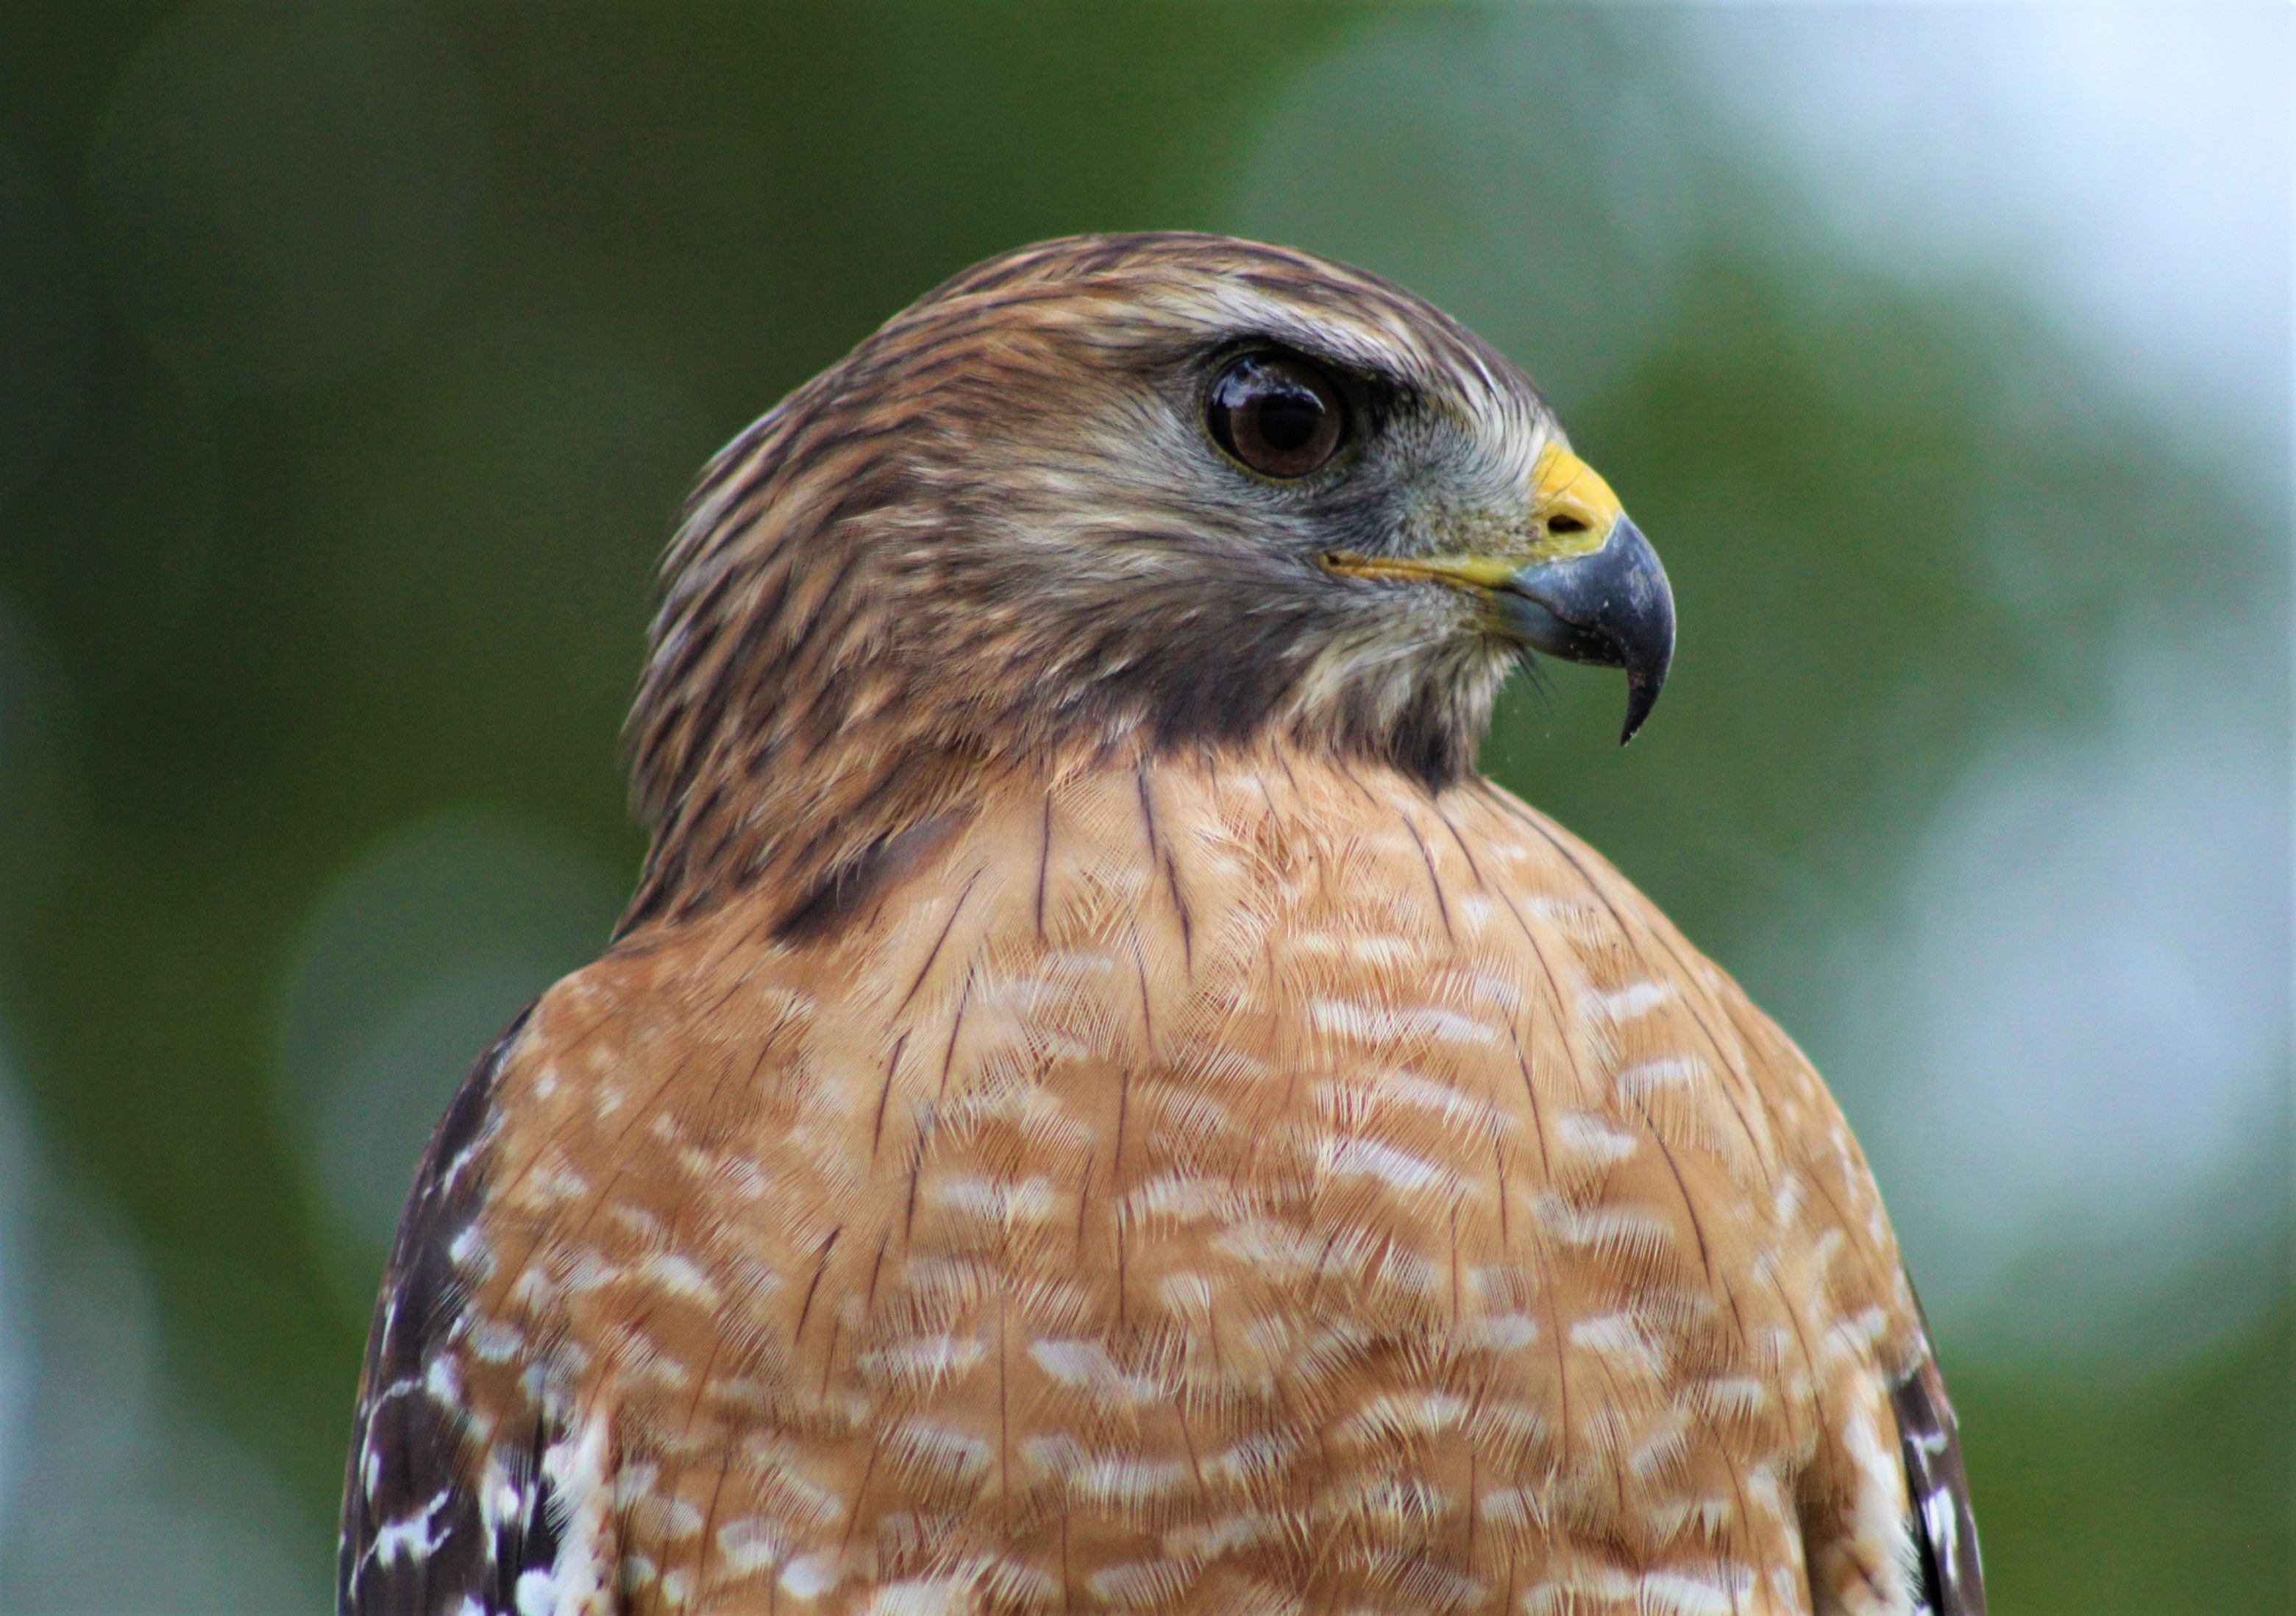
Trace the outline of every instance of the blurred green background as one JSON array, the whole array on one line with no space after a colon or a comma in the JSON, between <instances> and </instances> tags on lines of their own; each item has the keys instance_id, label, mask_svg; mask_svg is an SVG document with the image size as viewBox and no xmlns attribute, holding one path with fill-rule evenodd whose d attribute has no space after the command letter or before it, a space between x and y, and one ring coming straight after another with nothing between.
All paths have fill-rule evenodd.
<instances>
[{"instance_id":1,"label":"blurred green background","mask_svg":"<svg viewBox=\"0 0 2296 1616\"><path fill-rule=\"evenodd\" d=\"M533 990L597 948L636 866L616 751L657 554L685 484L716 446L924 287L1025 239L1106 227L1217 227L1321 250L1398 276L1482 330L1537 374L1667 557L1684 622L1675 682L1644 740L1616 751L1614 683L1560 669L1510 696L1488 764L1609 851L1810 1046L1867 1141L1933 1314L1963 1416L1999 1613L2292 1610L2289 584L2291 13L2284 7L1616 10L1158 6L12 4L0 16L0 1612L322 1609L349 1399L381 1257L422 1133L472 1055Z\"/></svg>"}]
</instances>

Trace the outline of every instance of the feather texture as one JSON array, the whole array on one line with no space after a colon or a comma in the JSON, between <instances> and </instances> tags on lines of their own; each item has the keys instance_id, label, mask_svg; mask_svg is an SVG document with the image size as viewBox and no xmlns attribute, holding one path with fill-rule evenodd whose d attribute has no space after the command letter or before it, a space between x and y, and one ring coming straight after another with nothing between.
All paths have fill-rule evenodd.
<instances>
[{"instance_id":1,"label":"feather texture","mask_svg":"<svg viewBox=\"0 0 2296 1616\"><path fill-rule=\"evenodd\" d=\"M621 1609L1270 1608L1911 1612L1923 1595L1898 1419L1942 1409L1909 1292L1862 1161L1824 1090L1792 1046L1599 857L1532 811L1480 783L1437 793L1396 776L1244 757L1016 782L832 938L775 943L773 894L731 904L703 923L644 930L544 998L492 1084L485 1217L453 1242L462 1313L426 1349L467 1399L459 1476L531 1475L537 1406L607 1422L610 1457L548 1504L570 1586L593 1575L601 1538L567 1530L586 1511L612 1521ZM457 1610L405 1592L480 1574L468 1555L438 1560L426 1586L370 1576L359 1611ZM377 1375L401 1368L390 1320Z\"/></svg>"}]
</instances>

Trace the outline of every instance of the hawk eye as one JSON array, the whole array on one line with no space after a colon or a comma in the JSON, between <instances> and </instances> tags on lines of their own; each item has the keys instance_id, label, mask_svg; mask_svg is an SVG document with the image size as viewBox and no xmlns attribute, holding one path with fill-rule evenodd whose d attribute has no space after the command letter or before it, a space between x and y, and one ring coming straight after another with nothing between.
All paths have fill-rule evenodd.
<instances>
[{"instance_id":1,"label":"hawk eye","mask_svg":"<svg viewBox=\"0 0 2296 1616\"><path fill-rule=\"evenodd\" d=\"M1347 422L1343 398L1329 376L1304 360L1283 355L1263 354L1242 357L1230 364L1213 381L1206 402L1209 431L1222 449L1250 469L1271 478L1292 479L1307 475L1330 462L1345 435Z\"/></svg>"}]
</instances>

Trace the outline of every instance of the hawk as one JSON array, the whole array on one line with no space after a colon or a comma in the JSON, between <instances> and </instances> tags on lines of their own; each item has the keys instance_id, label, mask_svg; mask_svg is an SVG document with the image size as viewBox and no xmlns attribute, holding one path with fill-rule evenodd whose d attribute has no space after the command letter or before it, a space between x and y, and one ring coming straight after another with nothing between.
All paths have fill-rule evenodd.
<instances>
[{"instance_id":1,"label":"hawk","mask_svg":"<svg viewBox=\"0 0 2296 1616\"><path fill-rule=\"evenodd\" d=\"M1657 696L1674 645L1673 604L1657 557L1517 367L1422 300L1379 279L1301 253L1194 234L1072 238L1011 252L934 290L742 434L707 470L670 546L629 734L636 805L652 840L637 892L608 951L548 990L478 1064L432 1138L391 1257L365 1360L340 1539L340 1608L358 1616L740 1612L796 1616L1964 1616L1985 1604L1953 1415L1875 1185L1837 1107L1798 1049L1598 854L1475 771L1477 744L1505 674L1535 652L1624 669L1630 735Z\"/></svg>"}]
</instances>

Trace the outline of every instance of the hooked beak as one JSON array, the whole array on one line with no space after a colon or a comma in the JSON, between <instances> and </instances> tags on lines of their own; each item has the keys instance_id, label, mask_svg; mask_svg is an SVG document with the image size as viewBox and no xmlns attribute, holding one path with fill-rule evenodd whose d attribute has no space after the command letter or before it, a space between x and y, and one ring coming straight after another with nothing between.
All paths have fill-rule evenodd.
<instances>
[{"instance_id":1,"label":"hooked beak","mask_svg":"<svg viewBox=\"0 0 2296 1616\"><path fill-rule=\"evenodd\" d=\"M1479 595L1492 607L1493 626L1517 643L1566 660L1623 669L1628 679L1628 704L1620 744L1631 741L1652 710L1667 675L1676 638L1671 592L1660 560L1603 480L1570 451L1552 445L1541 458L1536 473L1529 554L1378 557L1340 552L1323 557L1325 568L1342 576L1369 579L1437 581Z\"/></svg>"},{"instance_id":2,"label":"hooked beak","mask_svg":"<svg viewBox=\"0 0 2296 1616\"><path fill-rule=\"evenodd\" d=\"M1494 602L1514 636L1538 651L1570 660L1625 669L1629 700L1620 744L1632 741L1656 702L1669 669L1675 641L1675 618L1670 589L1660 559L1636 525L1621 514L1602 548L1588 555L1534 564L1514 572Z\"/></svg>"}]
</instances>

